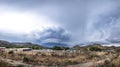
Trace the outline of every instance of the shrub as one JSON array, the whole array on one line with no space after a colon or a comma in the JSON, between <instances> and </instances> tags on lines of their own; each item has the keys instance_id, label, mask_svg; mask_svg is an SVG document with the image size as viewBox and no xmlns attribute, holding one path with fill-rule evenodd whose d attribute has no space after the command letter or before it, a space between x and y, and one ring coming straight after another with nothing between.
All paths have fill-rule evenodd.
<instances>
[{"instance_id":1,"label":"shrub","mask_svg":"<svg viewBox=\"0 0 120 67\"><path fill-rule=\"evenodd\" d=\"M89 54L88 56L87 54L87 59L92 59L96 57L100 57L98 55L94 54Z\"/></svg>"},{"instance_id":2,"label":"shrub","mask_svg":"<svg viewBox=\"0 0 120 67\"><path fill-rule=\"evenodd\" d=\"M91 51L101 51L102 49L98 47L94 46L93 46L88 49Z\"/></svg>"},{"instance_id":3,"label":"shrub","mask_svg":"<svg viewBox=\"0 0 120 67\"><path fill-rule=\"evenodd\" d=\"M8 54L14 54L14 51L9 51Z\"/></svg>"},{"instance_id":4,"label":"shrub","mask_svg":"<svg viewBox=\"0 0 120 67\"><path fill-rule=\"evenodd\" d=\"M23 65L18 65L15 67L26 67Z\"/></svg>"},{"instance_id":5,"label":"shrub","mask_svg":"<svg viewBox=\"0 0 120 67\"><path fill-rule=\"evenodd\" d=\"M24 58L23 56L23 62L29 62L30 59L29 58L25 56Z\"/></svg>"}]
</instances>

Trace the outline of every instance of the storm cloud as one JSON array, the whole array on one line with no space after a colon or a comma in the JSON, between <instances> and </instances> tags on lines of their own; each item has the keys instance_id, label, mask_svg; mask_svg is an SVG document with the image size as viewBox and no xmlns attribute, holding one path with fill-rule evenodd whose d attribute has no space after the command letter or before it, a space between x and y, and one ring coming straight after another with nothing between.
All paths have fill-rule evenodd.
<instances>
[{"instance_id":1,"label":"storm cloud","mask_svg":"<svg viewBox=\"0 0 120 67\"><path fill-rule=\"evenodd\" d=\"M45 46L46 43L50 44L50 43L56 43L56 45L58 45L58 46L63 46L64 45L64 46L68 46L67 44L71 41L71 37L70 37L70 34L66 31L64 29L61 28L55 28L54 26L53 28L47 28L47 29L45 29L43 31L34 31L34 32L32 32L32 34L28 34L25 37L27 37L27 39L31 39L32 42L34 42L34 43L38 43L42 45ZM53 45L50 45L52 47ZM59 44L61 44L59 45ZM65 45L66 44L66 45ZM69 46L70 46L70 45Z\"/></svg>"},{"instance_id":2,"label":"storm cloud","mask_svg":"<svg viewBox=\"0 0 120 67\"><path fill-rule=\"evenodd\" d=\"M23 19L17 19L18 21L11 22L14 20L7 22L4 20L2 21L0 21L1 24L0 29L1 30L0 39L3 39L11 41L29 41L42 44L46 42L63 43L67 44L72 45L85 42L104 41L109 41L107 42L114 41L120 41L120 4L119 6L120 1L118 0L74 0L30 0L0 0L0 11L1 9L0 14L3 14L4 17L4 11L13 12L14 16L19 16L17 17L20 18L21 18L24 16L19 17L22 13L27 19L25 22L24 21ZM16 29L12 28L11 28L10 24L8 24L8 25L7 28L3 26L2 25L3 22L3 21L6 22L6 24L3 24L4 25L11 23L14 25L12 26L16 26ZM0 18L4 19L3 18L2 15ZM24 22L23 24L19 22ZM10 34L11 34L11 36L7 36ZM32 19L34 20L31 21L31 18ZM20 24L18 25L17 25L18 23ZM5 17L7 16L6 14ZM15 23L16 23L16 25L14 24ZM17 33L15 32L18 31ZM28 16L29 14L29 18ZM30 17L30 21L29 20Z\"/></svg>"}]
</instances>

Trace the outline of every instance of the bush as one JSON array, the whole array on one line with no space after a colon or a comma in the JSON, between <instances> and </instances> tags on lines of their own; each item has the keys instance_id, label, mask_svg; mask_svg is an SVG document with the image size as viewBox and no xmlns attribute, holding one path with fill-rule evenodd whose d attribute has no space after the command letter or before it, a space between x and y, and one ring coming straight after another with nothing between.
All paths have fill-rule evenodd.
<instances>
[{"instance_id":1,"label":"bush","mask_svg":"<svg viewBox=\"0 0 120 67\"><path fill-rule=\"evenodd\" d=\"M29 62L30 59L29 58L25 56L23 59L23 62Z\"/></svg>"},{"instance_id":2,"label":"bush","mask_svg":"<svg viewBox=\"0 0 120 67\"><path fill-rule=\"evenodd\" d=\"M23 65L18 65L15 67L26 67Z\"/></svg>"},{"instance_id":3,"label":"bush","mask_svg":"<svg viewBox=\"0 0 120 67\"><path fill-rule=\"evenodd\" d=\"M93 46L88 49L91 51L101 51L102 49L98 47L94 46Z\"/></svg>"},{"instance_id":4,"label":"bush","mask_svg":"<svg viewBox=\"0 0 120 67\"><path fill-rule=\"evenodd\" d=\"M92 59L96 57L100 57L98 55L94 54L89 54L88 56L87 54L87 59Z\"/></svg>"},{"instance_id":5,"label":"bush","mask_svg":"<svg viewBox=\"0 0 120 67\"><path fill-rule=\"evenodd\" d=\"M8 54L14 54L14 51L9 51Z\"/></svg>"}]
</instances>

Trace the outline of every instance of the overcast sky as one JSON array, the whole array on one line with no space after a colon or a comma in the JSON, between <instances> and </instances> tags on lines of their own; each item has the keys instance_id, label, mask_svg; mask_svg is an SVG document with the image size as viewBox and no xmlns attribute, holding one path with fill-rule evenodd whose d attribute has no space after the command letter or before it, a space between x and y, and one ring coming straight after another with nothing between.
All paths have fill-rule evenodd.
<instances>
[{"instance_id":1,"label":"overcast sky","mask_svg":"<svg viewBox=\"0 0 120 67\"><path fill-rule=\"evenodd\" d=\"M77 43L85 42L104 41L115 40L120 41L120 4L119 6L120 1L118 0L0 0L0 38L1 40L16 41L24 42L28 41L36 43L51 42L55 42L66 43L70 45L79 44Z\"/></svg>"}]
</instances>

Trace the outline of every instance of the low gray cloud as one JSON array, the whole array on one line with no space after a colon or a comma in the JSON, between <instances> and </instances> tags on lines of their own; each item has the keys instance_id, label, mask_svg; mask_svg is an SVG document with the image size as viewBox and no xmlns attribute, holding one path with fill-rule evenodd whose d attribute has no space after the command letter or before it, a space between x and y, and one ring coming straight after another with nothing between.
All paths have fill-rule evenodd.
<instances>
[{"instance_id":1,"label":"low gray cloud","mask_svg":"<svg viewBox=\"0 0 120 67\"><path fill-rule=\"evenodd\" d=\"M65 29L59 28L46 28L48 29L44 29L43 31L36 31L31 33L33 34L25 35L29 38L33 38L32 39L33 42L41 44L46 43L57 43L68 44L69 41L70 43L71 39L69 32L68 34L67 31L63 30ZM71 44L69 44L69 45L70 45Z\"/></svg>"}]
</instances>

